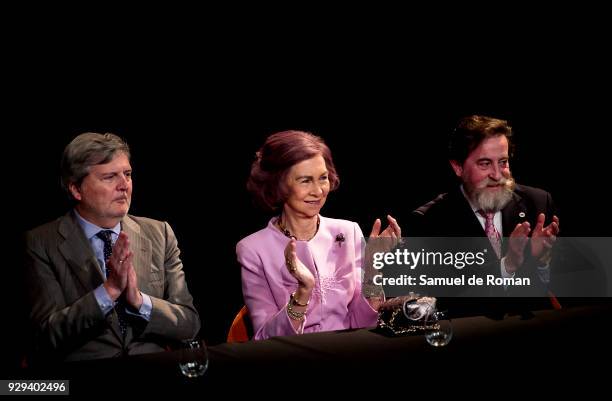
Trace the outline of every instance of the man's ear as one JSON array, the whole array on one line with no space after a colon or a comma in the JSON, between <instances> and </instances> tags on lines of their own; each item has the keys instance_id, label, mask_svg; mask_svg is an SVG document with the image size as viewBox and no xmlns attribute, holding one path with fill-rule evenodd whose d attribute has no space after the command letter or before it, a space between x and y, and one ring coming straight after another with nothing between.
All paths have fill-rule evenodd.
<instances>
[{"instance_id":1,"label":"man's ear","mask_svg":"<svg viewBox=\"0 0 612 401\"><path fill-rule=\"evenodd\" d=\"M79 189L74 183L70 183L68 189L69 187L69 190L74 199L78 200L76 201L81 201L82 199L82 197Z\"/></svg>"},{"instance_id":2,"label":"man's ear","mask_svg":"<svg viewBox=\"0 0 612 401\"><path fill-rule=\"evenodd\" d=\"M461 178L463 173L463 171L462 164L455 160L450 160L450 163L452 168L457 176Z\"/></svg>"}]
</instances>

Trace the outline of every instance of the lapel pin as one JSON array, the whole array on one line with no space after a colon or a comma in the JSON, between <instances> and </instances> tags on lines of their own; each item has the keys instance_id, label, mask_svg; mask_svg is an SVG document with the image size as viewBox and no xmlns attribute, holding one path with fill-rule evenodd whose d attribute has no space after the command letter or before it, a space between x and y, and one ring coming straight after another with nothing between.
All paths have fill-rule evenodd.
<instances>
[{"instance_id":1,"label":"lapel pin","mask_svg":"<svg viewBox=\"0 0 612 401\"><path fill-rule=\"evenodd\" d=\"M520 218L523 218L527 215L523 212L520 212L519 215Z\"/></svg>"}]
</instances>

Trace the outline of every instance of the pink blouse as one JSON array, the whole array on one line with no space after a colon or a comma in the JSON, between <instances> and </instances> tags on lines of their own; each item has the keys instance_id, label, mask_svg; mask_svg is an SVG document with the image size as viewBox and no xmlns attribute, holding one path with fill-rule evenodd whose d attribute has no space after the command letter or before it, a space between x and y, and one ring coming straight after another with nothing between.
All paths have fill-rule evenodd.
<instances>
[{"instance_id":1,"label":"pink blouse","mask_svg":"<svg viewBox=\"0 0 612 401\"><path fill-rule=\"evenodd\" d=\"M267 227L241 240L236 246L237 258L242 267L242 287L245 302L249 310L253 325L256 340L277 336L352 328L370 327L376 324L378 314L369 304L361 293L363 237L362 231L356 223L344 220L321 217L318 233L309 241L297 241L297 256L312 273L315 278L315 285L301 330L295 331L287 314L286 307L291 293L297 289L297 281L289 272L285 264L284 250L290 240L273 225L277 218L271 219Z\"/></svg>"}]
</instances>

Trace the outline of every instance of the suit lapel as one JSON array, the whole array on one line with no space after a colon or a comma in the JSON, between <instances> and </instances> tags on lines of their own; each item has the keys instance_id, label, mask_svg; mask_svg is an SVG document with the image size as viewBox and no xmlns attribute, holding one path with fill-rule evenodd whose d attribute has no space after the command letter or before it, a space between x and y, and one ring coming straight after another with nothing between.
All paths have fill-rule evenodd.
<instances>
[{"instance_id":1,"label":"suit lapel","mask_svg":"<svg viewBox=\"0 0 612 401\"><path fill-rule=\"evenodd\" d=\"M59 251L66 261L83 287L85 292L91 291L103 283L104 279L99 265L92 250L91 246L71 211L62 217L58 228L59 234L65 239L59 246Z\"/></svg>"},{"instance_id":2,"label":"suit lapel","mask_svg":"<svg viewBox=\"0 0 612 401\"><path fill-rule=\"evenodd\" d=\"M522 222L526 220L526 215L527 209L525 204L521 196L515 191L514 191L512 195L512 200L502 210L502 225L503 233L504 237L509 237L512 232L518 223Z\"/></svg>"},{"instance_id":3,"label":"suit lapel","mask_svg":"<svg viewBox=\"0 0 612 401\"><path fill-rule=\"evenodd\" d=\"M126 216L122 222L122 230L125 231L131 244L130 249L133 253L133 265L136 271L139 288L142 292L149 293L148 288L150 280L150 273L152 261L152 255L151 251L152 247L150 239L146 238L141 234L140 227L135 221L128 216Z\"/></svg>"},{"instance_id":4,"label":"suit lapel","mask_svg":"<svg viewBox=\"0 0 612 401\"><path fill-rule=\"evenodd\" d=\"M454 198L450 203L456 205L456 209L452 213L456 216L448 221L455 221L458 225L451 230L456 230L458 236L473 237L481 237L486 235L482 226L478 220L469 202L463 194L460 189L449 193L450 196Z\"/></svg>"}]
</instances>

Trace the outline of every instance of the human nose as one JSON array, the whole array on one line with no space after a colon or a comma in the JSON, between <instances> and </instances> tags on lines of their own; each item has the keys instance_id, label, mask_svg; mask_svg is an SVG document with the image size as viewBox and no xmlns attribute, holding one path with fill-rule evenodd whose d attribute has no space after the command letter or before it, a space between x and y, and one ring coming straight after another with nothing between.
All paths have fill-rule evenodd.
<instances>
[{"instance_id":1,"label":"human nose","mask_svg":"<svg viewBox=\"0 0 612 401\"><path fill-rule=\"evenodd\" d=\"M500 180L502 175L500 166L496 164L492 164L492 169L489 174L489 177L494 180L497 181L499 181Z\"/></svg>"},{"instance_id":2,"label":"human nose","mask_svg":"<svg viewBox=\"0 0 612 401\"><path fill-rule=\"evenodd\" d=\"M129 177L123 174L119 174L118 177L118 189L123 191L128 189Z\"/></svg>"},{"instance_id":3,"label":"human nose","mask_svg":"<svg viewBox=\"0 0 612 401\"><path fill-rule=\"evenodd\" d=\"M311 190L311 194L313 195L320 196L324 194L324 185L320 183L316 182L314 182Z\"/></svg>"}]
</instances>

